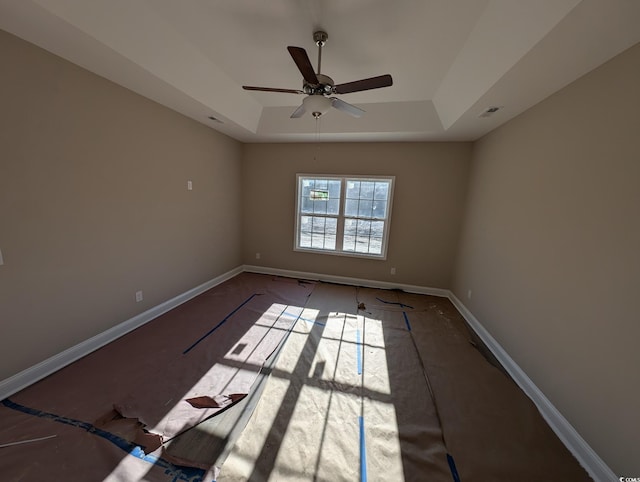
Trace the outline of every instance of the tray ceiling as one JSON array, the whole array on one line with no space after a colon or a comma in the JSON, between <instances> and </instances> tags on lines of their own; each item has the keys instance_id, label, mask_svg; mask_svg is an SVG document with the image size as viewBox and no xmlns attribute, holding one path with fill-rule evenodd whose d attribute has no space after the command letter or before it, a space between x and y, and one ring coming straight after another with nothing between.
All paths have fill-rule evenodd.
<instances>
[{"instance_id":1,"label":"tray ceiling","mask_svg":"<svg viewBox=\"0 0 640 482\"><path fill-rule=\"evenodd\" d=\"M0 27L104 77L243 142L360 141L474 140L510 119L640 40L640 2L633 0L359 0L271 0L265 3L248 0L187 0L0 0ZM315 66L317 50L311 34L320 28L330 35L322 55L322 72L340 83L390 73L395 83L388 88L342 95L342 99L367 111L359 120L333 109L321 117L318 126L310 113L297 120L288 117L302 101L303 95L244 91L242 85L301 89L302 78L286 49L289 44L305 48ZM501 107L493 116L480 116L489 107Z\"/></svg>"}]
</instances>

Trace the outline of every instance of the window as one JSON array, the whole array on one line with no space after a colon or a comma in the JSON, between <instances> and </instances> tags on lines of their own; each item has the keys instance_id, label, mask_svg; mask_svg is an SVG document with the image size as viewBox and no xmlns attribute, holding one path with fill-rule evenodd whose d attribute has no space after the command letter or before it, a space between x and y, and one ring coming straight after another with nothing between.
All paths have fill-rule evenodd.
<instances>
[{"instance_id":1,"label":"window","mask_svg":"<svg viewBox=\"0 0 640 482\"><path fill-rule=\"evenodd\" d=\"M296 211L295 250L368 257L382 259L386 257L394 177L326 176L297 174L297 206Z\"/></svg>"}]
</instances>

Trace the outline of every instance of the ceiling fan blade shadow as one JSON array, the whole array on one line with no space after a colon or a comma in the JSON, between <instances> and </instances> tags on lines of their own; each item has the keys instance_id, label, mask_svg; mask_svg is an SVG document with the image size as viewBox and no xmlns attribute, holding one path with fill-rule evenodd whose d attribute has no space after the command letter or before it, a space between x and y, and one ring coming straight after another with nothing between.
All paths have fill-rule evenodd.
<instances>
[{"instance_id":1,"label":"ceiling fan blade shadow","mask_svg":"<svg viewBox=\"0 0 640 482\"><path fill-rule=\"evenodd\" d=\"M304 48L296 47L292 46L288 46L287 49L292 57L303 77L308 83L315 85L319 84L319 81L309 58Z\"/></svg>"},{"instance_id":2,"label":"ceiling fan blade shadow","mask_svg":"<svg viewBox=\"0 0 640 482\"><path fill-rule=\"evenodd\" d=\"M384 75L336 85L333 90L336 94L343 94L368 90L391 86L393 82L391 75L387 74Z\"/></svg>"},{"instance_id":3,"label":"ceiling fan blade shadow","mask_svg":"<svg viewBox=\"0 0 640 482\"><path fill-rule=\"evenodd\" d=\"M306 105L302 104L291 114L290 118L299 118L303 116L305 114L306 110L305 106Z\"/></svg>"},{"instance_id":4,"label":"ceiling fan blade shadow","mask_svg":"<svg viewBox=\"0 0 640 482\"><path fill-rule=\"evenodd\" d=\"M273 88L267 87L245 86L241 86L245 90L253 91L276 92L285 93L304 94L304 91L296 89L291 89Z\"/></svg>"},{"instance_id":5,"label":"ceiling fan blade shadow","mask_svg":"<svg viewBox=\"0 0 640 482\"><path fill-rule=\"evenodd\" d=\"M364 110L351 104L347 103L336 97L331 97L331 102L333 107L352 116L356 118L360 118L365 112Z\"/></svg>"}]
</instances>

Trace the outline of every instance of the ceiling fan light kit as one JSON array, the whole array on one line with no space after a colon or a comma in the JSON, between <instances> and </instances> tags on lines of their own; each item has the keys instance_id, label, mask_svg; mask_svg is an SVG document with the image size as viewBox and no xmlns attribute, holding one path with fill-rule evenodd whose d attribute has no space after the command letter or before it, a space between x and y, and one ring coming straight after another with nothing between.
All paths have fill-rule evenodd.
<instances>
[{"instance_id":1,"label":"ceiling fan light kit","mask_svg":"<svg viewBox=\"0 0 640 482\"><path fill-rule=\"evenodd\" d=\"M305 112L311 112L312 116L316 119L328 111L331 106L332 108L332 103L330 99L321 95L310 95L305 97L303 101L303 105L305 109Z\"/></svg>"},{"instance_id":2,"label":"ceiling fan light kit","mask_svg":"<svg viewBox=\"0 0 640 482\"><path fill-rule=\"evenodd\" d=\"M287 48L303 78L303 90L249 86L242 86L246 90L301 94L306 94L302 104L292 113L291 118L299 118L309 111L316 120L326 113L329 109L333 107L354 117L361 117L365 111L336 97L328 97L333 94L345 94L391 86L393 82L391 75L387 74L342 84L336 85L331 77L321 74L322 48L329 37L325 31L316 31L313 35L314 41L318 47L318 67L316 73L304 48L291 46Z\"/></svg>"}]
</instances>

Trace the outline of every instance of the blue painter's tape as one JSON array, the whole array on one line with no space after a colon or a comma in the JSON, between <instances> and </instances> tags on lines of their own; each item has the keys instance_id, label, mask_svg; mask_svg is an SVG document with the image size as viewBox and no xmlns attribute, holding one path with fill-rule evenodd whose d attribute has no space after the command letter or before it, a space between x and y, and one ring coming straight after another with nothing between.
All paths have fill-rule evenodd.
<instances>
[{"instance_id":1,"label":"blue painter's tape","mask_svg":"<svg viewBox=\"0 0 640 482\"><path fill-rule=\"evenodd\" d=\"M410 330L411 332L411 326L409 321L408 316L406 312L403 312L405 322L409 332Z\"/></svg>"},{"instance_id":2,"label":"blue painter's tape","mask_svg":"<svg viewBox=\"0 0 640 482\"><path fill-rule=\"evenodd\" d=\"M177 466L160 458L150 455L145 454L142 448L118 436L104 430L100 429L89 423L79 420L61 416L55 414L24 406L14 402L9 399L5 399L0 402L6 407L26 414L79 428L104 439L113 444L130 455L144 461L164 469L166 475L172 478L172 482L184 481L193 482L201 482L205 476L205 471L201 469L190 467Z\"/></svg>"},{"instance_id":3,"label":"blue painter's tape","mask_svg":"<svg viewBox=\"0 0 640 482\"><path fill-rule=\"evenodd\" d=\"M376 301L377 300L383 303L388 304L397 305L403 308L408 308L413 309L413 307L409 305L404 304L399 302L393 302L384 300L380 298L376 297Z\"/></svg>"},{"instance_id":4,"label":"blue painter's tape","mask_svg":"<svg viewBox=\"0 0 640 482\"><path fill-rule=\"evenodd\" d=\"M253 298L258 294L253 294L230 313L212 329L195 342L183 352L183 355L186 354L202 341L210 335L226 322L227 320Z\"/></svg>"},{"instance_id":5,"label":"blue painter's tape","mask_svg":"<svg viewBox=\"0 0 640 482\"><path fill-rule=\"evenodd\" d=\"M359 417L360 439L360 482L367 482L367 474L366 451L365 438L364 425L364 421L362 416Z\"/></svg>"},{"instance_id":6,"label":"blue painter's tape","mask_svg":"<svg viewBox=\"0 0 640 482\"><path fill-rule=\"evenodd\" d=\"M460 482L460 478L456 468L455 463L453 457L449 454L447 452L447 460L452 474L453 480L455 482Z\"/></svg>"},{"instance_id":7,"label":"blue painter's tape","mask_svg":"<svg viewBox=\"0 0 640 482\"><path fill-rule=\"evenodd\" d=\"M356 345L357 355L357 367L358 375L362 375L362 349L361 342L360 329L357 329L357 341Z\"/></svg>"}]
</instances>

